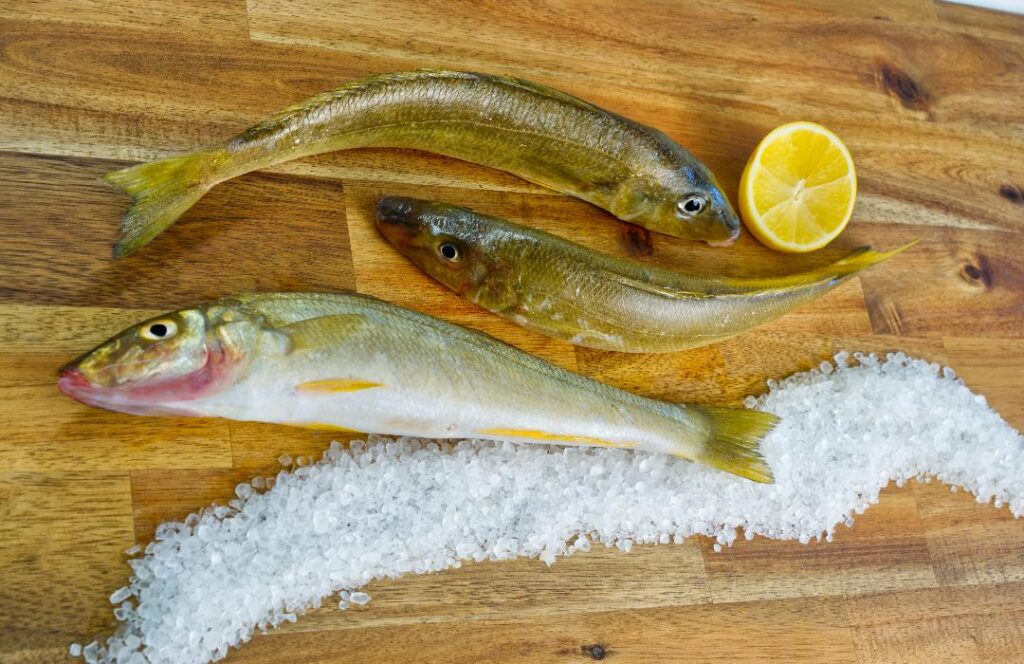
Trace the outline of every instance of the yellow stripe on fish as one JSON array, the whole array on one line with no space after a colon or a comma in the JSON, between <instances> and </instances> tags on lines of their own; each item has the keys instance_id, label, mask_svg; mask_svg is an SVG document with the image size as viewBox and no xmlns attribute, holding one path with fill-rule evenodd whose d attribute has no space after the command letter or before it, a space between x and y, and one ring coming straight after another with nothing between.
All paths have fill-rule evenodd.
<instances>
[{"instance_id":1,"label":"yellow stripe on fish","mask_svg":"<svg viewBox=\"0 0 1024 664\"><path fill-rule=\"evenodd\" d=\"M287 423L291 426L312 430L323 431L330 431L342 433L363 434L368 433L365 432L334 424L322 422L302 422L298 423Z\"/></svg>"},{"instance_id":2,"label":"yellow stripe on fish","mask_svg":"<svg viewBox=\"0 0 1024 664\"><path fill-rule=\"evenodd\" d=\"M476 432L481 435L506 436L512 438L526 438L545 441L578 443L583 444L628 449L636 448L636 443L618 443L594 437L565 434L556 434L539 430L511 429L491 428Z\"/></svg>"},{"instance_id":3,"label":"yellow stripe on fish","mask_svg":"<svg viewBox=\"0 0 1024 664\"><path fill-rule=\"evenodd\" d=\"M330 393L336 393L358 391L383 386L383 384L375 382L352 379L330 379L324 380L310 381L297 385L296 389L301 392Z\"/></svg>"}]
</instances>

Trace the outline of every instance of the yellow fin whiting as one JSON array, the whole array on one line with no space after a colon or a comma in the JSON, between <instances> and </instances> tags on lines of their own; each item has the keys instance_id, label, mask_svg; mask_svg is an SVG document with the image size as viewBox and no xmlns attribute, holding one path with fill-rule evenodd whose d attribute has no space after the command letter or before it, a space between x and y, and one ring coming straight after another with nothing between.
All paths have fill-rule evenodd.
<instances>
[{"instance_id":1,"label":"yellow fin whiting","mask_svg":"<svg viewBox=\"0 0 1024 664\"><path fill-rule=\"evenodd\" d=\"M627 449L635 448L636 444L628 443L618 443L594 437L565 434L556 434L538 430L491 428L475 432L480 435L487 435L514 438L526 438L541 441L578 443L580 444Z\"/></svg>"}]
</instances>

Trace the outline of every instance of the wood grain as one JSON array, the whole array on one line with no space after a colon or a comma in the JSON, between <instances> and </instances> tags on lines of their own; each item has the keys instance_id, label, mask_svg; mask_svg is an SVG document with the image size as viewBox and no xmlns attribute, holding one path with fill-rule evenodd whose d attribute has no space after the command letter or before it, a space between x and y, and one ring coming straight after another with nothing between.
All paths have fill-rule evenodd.
<instances>
[{"instance_id":1,"label":"wood grain","mask_svg":"<svg viewBox=\"0 0 1024 664\"><path fill-rule=\"evenodd\" d=\"M851 530L839 529L831 543L817 542L807 545L791 541L748 542L739 540L727 553L715 554L710 543L705 546L705 561L711 585L712 602L736 602L764 599L842 595L846 597L883 591L937 586L937 582L914 496L909 492L888 491L878 505L857 518Z\"/></svg>"},{"instance_id":2,"label":"wood grain","mask_svg":"<svg viewBox=\"0 0 1024 664\"><path fill-rule=\"evenodd\" d=\"M855 664L858 660L842 599L835 597L794 601L754 602L600 612L560 612L532 620L499 619L463 621L441 625L431 623L309 633L289 630L256 640L236 656L239 662L260 662L281 652L289 652L307 662L357 662L370 658L383 662L408 661L417 662L440 661L464 664L481 661L506 663L559 662L591 662L597 659L625 662L811 662L827 664Z\"/></svg>"},{"instance_id":3,"label":"wood grain","mask_svg":"<svg viewBox=\"0 0 1024 664\"><path fill-rule=\"evenodd\" d=\"M1024 18L927 0L803 0L530 2L231 0L224 2L16 0L0 7L0 589L0 661L64 662L70 641L85 642L114 626L107 596L128 578L123 549L150 539L158 523L231 498L237 482L279 472L278 455L317 457L335 435L252 423L129 417L86 408L61 396L54 386L57 367L130 323L161 311L241 290L359 290L481 330L563 366L649 396L725 404L764 390L764 381L815 366L840 350L903 351L950 365L1016 427L1024 427L1024 122ZM598 547L548 567L531 560L465 566L448 572L373 583L373 603L346 611L327 606L230 654L228 662L589 662L1007 662L1024 662L1024 526L1008 514L936 483L884 490L881 503L825 544L743 540L719 554L705 538L624 553ZM448 67L518 75L557 87L666 131L709 164L727 191L735 192L747 156L765 133L786 120L822 121L844 138L857 162L860 192L852 223L832 247L805 257L773 253L746 236L729 251L632 231L600 210L497 171L414 151L356 150L303 159L221 184L147 249L115 262L109 251L126 200L97 179L110 170L224 139L279 108L364 75L421 67ZM466 303L418 271L379 237L372 223L373 204L382 193L442 199L539 227L597 249L675 268L746 275L786 273L821 265L864 243L888 249L917 238L919 246L778 321L714 346L658 357L581 350L516 327Z\"/></svg>"},{"instance_id":4,"label":"wood grain","mask_svg":"<svg viewBox=\"0 0 1024 664\"><path fill-rule=\"evenodd\" d=\"M1020 661L1020 642L1024 634L1024 586L1018 582L993 586L943 587L890 593L847 600L847 605L857 651L863 661L954 662L970 661L1010 664Z\"/></svg>"}]
</instances>

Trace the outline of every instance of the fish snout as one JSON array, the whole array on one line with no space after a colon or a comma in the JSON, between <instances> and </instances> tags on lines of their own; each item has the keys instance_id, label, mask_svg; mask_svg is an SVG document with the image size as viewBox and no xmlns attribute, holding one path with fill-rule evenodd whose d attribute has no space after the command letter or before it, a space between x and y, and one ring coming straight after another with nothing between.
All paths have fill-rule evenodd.
<instances>
[{"instance_id":1,"label":"fish snout","mask_svg":"<svg viewBox=\"0 0 1024 664\"><path fill-rule=\"evenodd\" d=\"M82 396L90 392L96 387L82 372L75 364L68 364L58 370L58 381L57 385L59 390L66 395L77 400L81 400Z\"/></svg>"},{"instance_id":2,"label":"fish snout","mask_svg":"<svg viewBox=\"0 0 1024 664\"><path fill-rule=\"evenodd\" d=\"M723 231L723 237L715 239L708 239L707 244L714 247L728 247L735 243L741 233L741 223L739 217L730 208L719 213L718 218L718 225Z\"/></svg>"},{"instance_id":3,"label":"fish snout","mask_svg":"<svg viewBox=\"0 0 1024 664\"><path fill-rule=\"evenodd\" d=\"M413 199L396 196L384 196L377 202L375 218L378 227L390 240L394 237L405 237L410 238L420 233L423 229L422 212L420 202Z\"/></svg>"},{"instance_id":4,"label":"fish snout","mask_svg":"<svg viewBox=\"0 0 1024 664\"><path fill-rule=\"evenodd\" d=\"M426 233L426 225L423 219L420 201L403 197L387 196L379 200L376 207L375 221L379 231L388 242L404 253L412 247L420 237Z\"/></svg>"}]
</instances>

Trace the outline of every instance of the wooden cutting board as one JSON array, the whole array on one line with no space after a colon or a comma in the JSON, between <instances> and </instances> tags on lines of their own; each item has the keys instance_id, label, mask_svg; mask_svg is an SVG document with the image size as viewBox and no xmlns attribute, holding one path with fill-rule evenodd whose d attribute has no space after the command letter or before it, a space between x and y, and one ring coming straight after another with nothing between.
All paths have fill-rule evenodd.
<instances>
[{"instance_id":1,"label":"wooden cutting board","mask_svg":"<svg viewBox=\"0 0 1024 664\"><path fill-rule=\"evenodd\" d=\"M348 0L124 0L120 2L13 0L0 11L0 661L61 662L71 641L85 642L114 626L107 596L127 579L123 550L150 537L156 524L229 497L236 482L275 468L279 454L318 455L332 436L257 424L136 418L86 409L55 390L55 367L144 315L243 289L355 289L480 329L562 365L645 395L727 404L762 390L765 380L809 368L839 350L900 350L951 365L1019 429L1024 419L1024 19L925 0L679 2L352 2ZM830 545L746 540L718 555L709 541L582 554L548 568L536 561L487 564L370 585L373 603L347 612L322 609L231 654L229 662L663 662L1024 662L1024 522L935 483L894 489ZM218 186L147 250L115 262L109 252L124 199L96 180L108 170L226 137L279 108L363 75L421 67L448 67L518 75L559 88L664 130L704 159L733 193L748 154L767 131L786 120L820 121L843 137L857 161L861 193L851 226L834 245L812 256L771 253L747 236L727 250L633 232L601 211L491 170L421 153L377 149L337 153L292 163ZM577 349L516 328L467 304L417 271L377 236L370 223L371 205L382 192L439 198L548 229L604 251L641 256L652 263L735 274L784 272L822 264L859 244L890 248L919 237L916 249L770 325L709 348L666 356L631 356Z\"/></svg>"}]
</instances>

